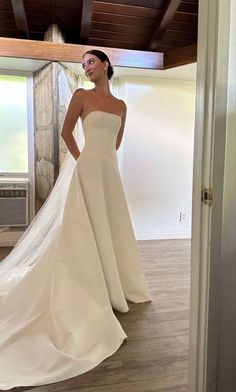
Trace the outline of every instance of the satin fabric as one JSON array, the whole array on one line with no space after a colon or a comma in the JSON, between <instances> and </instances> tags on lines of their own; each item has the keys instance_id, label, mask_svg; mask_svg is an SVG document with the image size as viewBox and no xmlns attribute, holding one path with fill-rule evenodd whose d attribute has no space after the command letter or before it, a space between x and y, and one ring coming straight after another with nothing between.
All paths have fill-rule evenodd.
<instances>
[{"instance_id":1,"label":"satin fabric","mask_svg":"<svg viewBox=\"0 0 236 392\"><path fill-rule=\"evenodd\" d=\"M46 226L42 250L37 253L37 248L31 248L28 255L24 245L27 240L27 235L18 248L26 258L14 264L12 255L8 266L7 259L0 268L1 279L0 294L0 389L5 390L18 386L30 386L51 383L76 376L93 368L116 351L127 336L114 314L113 309L123 312L128 312L127 300L137 303L151 300L149 294L140 259L118 166L116 150L116 138L122 121L118 115L101 111L93 111L83 120L83 128L85 139L85 146L75 166L69 183L65 204L62 208L61 220L54 231L50 234L50 227ZM52 197L50 206L57 210L57 204L53 206ZM17 257L17 246L13 253ZM6 276L4 281L4 267Z\"/></svg>"}]
</instances>

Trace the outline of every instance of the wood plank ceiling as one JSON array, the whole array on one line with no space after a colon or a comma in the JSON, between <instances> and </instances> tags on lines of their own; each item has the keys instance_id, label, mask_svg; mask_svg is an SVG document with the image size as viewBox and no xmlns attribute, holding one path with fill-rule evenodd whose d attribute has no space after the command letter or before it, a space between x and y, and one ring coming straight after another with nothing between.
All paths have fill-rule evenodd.
<instances>
[{"instance_id":1,"label":"wood plank ceiling","mask_svg":"<svg viewBox=\"0 0 236 392\"><path fill-rule=\"evenodd\" d=\"M45 32L52 23L56 23L64 34L66 43L78 44L103 47L165 53L167 60L166 65L173 54L177 58L182 58L182 63L196 62L197 27L198 17L198 0L74 0L0 0L0 37L19 38L34 40L43 40Z\"/></svg>"}]
</instances>

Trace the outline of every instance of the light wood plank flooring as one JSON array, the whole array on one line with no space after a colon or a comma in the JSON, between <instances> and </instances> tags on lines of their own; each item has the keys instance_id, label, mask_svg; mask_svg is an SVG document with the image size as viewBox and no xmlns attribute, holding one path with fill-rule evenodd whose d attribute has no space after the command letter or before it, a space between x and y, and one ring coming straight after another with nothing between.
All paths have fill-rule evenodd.
<instances>
[{"instance_id":1,"label":"light wood plank flooring","mask_svg":"<svg viewBox=\"0 0 236 392\"><path fill-rule=\"evenodd\" d=\"M116 313L129 338L114 355L106 360L96 368L85 374L66 381L50 385L37 387L18 388L13 391L56 392L66 392L70 391L87 392L187 392L188 337L189 329L189 304L190 282L190 240L151 240L138 242L153 301L145 304L130 304L130 312L124 314ZM9 252L9 248L0 248L0 260Z\"/></svg>"}]
</instances>

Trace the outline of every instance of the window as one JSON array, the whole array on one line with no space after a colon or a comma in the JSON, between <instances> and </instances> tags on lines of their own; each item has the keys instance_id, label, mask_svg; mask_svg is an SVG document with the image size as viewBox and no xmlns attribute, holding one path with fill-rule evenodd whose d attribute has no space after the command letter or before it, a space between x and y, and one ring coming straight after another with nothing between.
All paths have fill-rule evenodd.
<instances>
[{"instance_id":1,"label":"window","mask_svg":"<svg viewBox=\"0 0 236 392\"><path fill-rule=\"evenodd\" d=\"M22 71L15 72L1 69L0 74L0 185L5 183L5 179L13 184L17 184L21 181L28 184L29 196L29 216L31 221L33 217L35 208L34 205L34 199L35 191L34 187L35 181L34 166L34 149L33 106L33 78L31 73Z\"/></svg>"},{"instance_id":2,"label":"window","mask_svg":"<svg viewBox=\"0 0 236 392\"><path fill-rule=\"evenodd\" d=\"M0 74L0 172L8 174L19 173L28 173L29 162L28 161L29 154L28 153L29 144L28 142L29 138L28 125L28 107L27 103L28 89L27 76L5 75Z\"/></svg>"}]
</instances>

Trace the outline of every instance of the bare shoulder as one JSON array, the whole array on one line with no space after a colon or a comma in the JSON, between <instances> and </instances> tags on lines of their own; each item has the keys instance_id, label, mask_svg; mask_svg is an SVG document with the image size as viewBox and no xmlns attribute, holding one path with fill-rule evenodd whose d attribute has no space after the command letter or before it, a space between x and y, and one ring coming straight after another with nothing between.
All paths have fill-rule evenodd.
<instances>
[{"instance_id":1,"label":"bare shoulder","mask_svg":"<svg viewBox=\"0 0 236 392\"><path fill-rule=\"evenodd\" d=\"M79 89L76 89L72 97L71 101L71 105L77 112L78 110L80 114L81 112L83 107L86 100L86 95L85 92L87 91L82 88L77 88Z\"/></svg>"},{"instance_id":2,"label":"bare shoulder","mask_svg":"<svg viewBox=\"0 0 236 392\"><path fill-rule=\"evenodd\" d=\"M121 99L117 100L119 101L120 109L122 117L126 116L127 110L127 106L125 102Z\"/></svg>"},{"instance_id":3,"label":"bare shoulder","mask_svg":"<svg viewBox=\"0 0 236 392\"><path fill-rule=\"evenodd\" d=\"M79 88L75 90L72 97L71 101L78 104L83 104L84 99L85 95L84 93L84 89L80 88Z\"/></svg>"},{"instance_id":4,"label":"bare shoulder","mask_svg":"<svg viewBox=\"0 0 236 392\"><path fill-rule=\"evenodd\" d=\"M79 89L76 89L73 95L74 96L79 98L83 98L85 95L85 91L87 91L82 88L77 88Z\"/></svg>"}]
</instances>

